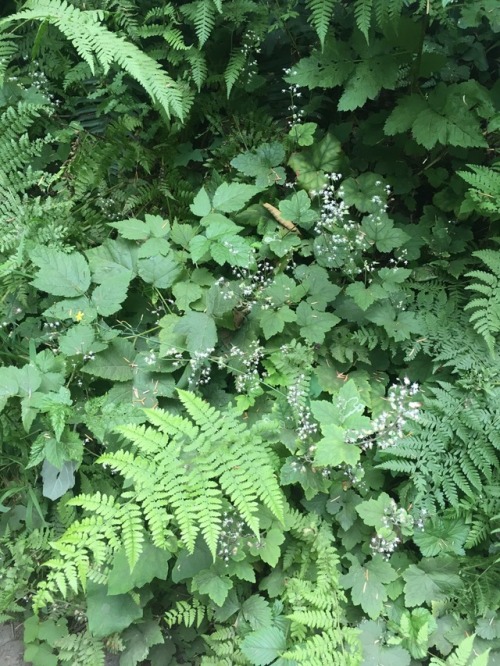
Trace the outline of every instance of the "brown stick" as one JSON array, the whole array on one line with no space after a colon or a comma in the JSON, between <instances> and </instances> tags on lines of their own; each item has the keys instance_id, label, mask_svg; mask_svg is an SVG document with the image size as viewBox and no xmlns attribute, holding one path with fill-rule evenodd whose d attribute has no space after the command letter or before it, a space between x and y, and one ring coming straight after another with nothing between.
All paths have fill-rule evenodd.
<instances>
[{"instance_id":1,"label":"brown stick","mask_svg":"<svg viewBox=\"0 0 500 666\"><path fill-rule=\"evenodd\" d=\"M275 207L268 203L264 203L263 205L276 220L277 222L289 231L300 235L300 231L293 222L283 218L279 210Z\"/></svg>"}]
</instances>

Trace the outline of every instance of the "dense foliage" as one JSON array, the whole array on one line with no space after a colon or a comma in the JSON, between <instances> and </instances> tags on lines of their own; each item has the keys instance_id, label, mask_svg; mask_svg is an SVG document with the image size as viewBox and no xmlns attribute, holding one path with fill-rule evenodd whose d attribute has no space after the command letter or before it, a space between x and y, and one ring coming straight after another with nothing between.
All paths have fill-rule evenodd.
<instances>
[{"instance_id":1,"label":"dense foliage","mask_svg":"<svg viewBox=\"0 0 500 666\"><path fill-rule=\"evenodd\" d=\"M23 620L27 659L37 666L101 666L106 650L120 654L120 665L150 664L407 666L500 664L500 488L498 479L500 439L500 315L499 6L496 0L193 0L8 0L0 10L0 620Z\"/></svg>"}]
</instances>

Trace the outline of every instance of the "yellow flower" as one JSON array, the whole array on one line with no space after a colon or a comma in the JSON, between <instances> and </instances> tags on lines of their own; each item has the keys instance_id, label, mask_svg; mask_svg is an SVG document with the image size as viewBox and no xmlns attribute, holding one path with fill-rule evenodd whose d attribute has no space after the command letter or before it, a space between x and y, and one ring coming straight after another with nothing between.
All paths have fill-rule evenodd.
<instances>
[{"instance_id":1,"label":"yellow flower","mask_svg":"<svg viewBox=\"0 0 500 666\"><path fill-rule=\"evenodd\" d=\"M81 322L85 316L83 312L79 310L75 315L75 317L74 317L77 322Z\"/></svg>"}]
</instances>

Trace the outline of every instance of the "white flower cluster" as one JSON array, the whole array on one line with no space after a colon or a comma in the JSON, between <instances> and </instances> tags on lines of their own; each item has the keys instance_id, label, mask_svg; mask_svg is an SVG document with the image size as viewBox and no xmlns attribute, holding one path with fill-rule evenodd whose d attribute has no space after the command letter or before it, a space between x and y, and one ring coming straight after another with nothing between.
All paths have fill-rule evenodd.
<instances>
[{"instance_id":1,"label":"white flower cluster","mask_svg":"<svg viewBox=\"0 0 500 666\"><path fill-rule=\"evenodd\" d=\"M288 106L288 110L290 113L290 119L287 124L291 127L302 124L305 113L295 102L303 96L299 85L291 83L288 88L282 89L282 92L290 95L291 101L290 105ZM283 71L286 76L293 75L297 75L296 71L286 67Z\"/></svg>"}]
</instances>

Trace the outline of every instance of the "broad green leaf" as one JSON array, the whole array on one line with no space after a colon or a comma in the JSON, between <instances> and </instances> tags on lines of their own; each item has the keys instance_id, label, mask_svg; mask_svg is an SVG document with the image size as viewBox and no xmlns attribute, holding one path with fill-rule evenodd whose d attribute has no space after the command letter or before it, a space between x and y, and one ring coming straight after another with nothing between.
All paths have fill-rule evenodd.
<instances>
[{"instance_id":1,"label":"broad green leaf","mask_svg":"<svg viewBox=\"0 0 500 666\"><path fill-rule=\"evenodd\" d=\"M262 311L259 318L260 323L264 336L267 340L278 333L282 332L287 324L295 321L296 315L286 304L277 310L270 309Z\"/></svg>"},{"instance_id":2,"label":"broad green leaf","mask_svg":"<svg viewBox=\"0 0 500 666\"><path fill-rule=\"evenodd\" d=\"M108 225L118 230L119 234L125 239L142 241L150 237L150 229L146 223L134 218L114 223L108 223Z\"/></svg>"},{"instance_id":3,"label":"broad green leaf","mask_svg":"<svg viewBox=\"0 0 500 666\"><path fill-rule=\"evenodd\" d=\"M220 240L229 236L233 236L243 229L241 226L237 225L230 219L219 213L210 213L201 220L201 224L206 227L205 236L211 240Z\"/></svg>"},{"instance_id":4,"label":"broad green leaf","mask_svg":"<svg viewBox=\"0 0 500 666\"><path fill-rule=\"evenodd\" d=\"M213 557L204 539L200 536L196 542L195 548L192 554L183 549L178 555L176 563L172 570L171 578L174 583L178 583L184 580L192 578L205 569L209 569L213 562Z\"/></svg>"},{"instance_id":5,"label":"broad green leaf","mask_svg":"<svg viewBox=\"0 0 500 666\"><path fill-rule=\"evenodd\" d=\"M286 639L282 630L276 627L266 627L250 633L243 640L241 644L241 650L245 656L253 666L266 666L275 661L286 648Z\"/></svg>"},{"instance_id":6,"label":"broad green leaf","mask_svg":"<svg viewBox=\"0 0 500 666\"><path fill-rule=\"evenodd\" d=\"M408 234L401 230L394 227L393 221L384 213L367 215L362 222L362 228L368 240L374 243L377 249L382 252L389 252L405 243L409 238Z\"/></svg>"},{"instance_id":7,"label":"broad green leaf","mask_svg":"<svg viewBox=\"0 0 500 666\"><path fill-rule=\"evenodd\" d=\"M393 500L385 493L381 493L376 499L374 498L362 502L356 506L356 510L365 524L374 527L377 531L385 527L384 520L387 514L387 511L393 506Z\"/></svg>"},{"instance_id":8,"label":"broad green leaf","mask_svg":"<svg viewBox=\"0 0 500 666\"><path fill-rule=\"evenodd\" d=\"M158 255L145 259L138 259L138 272L141 278L146 282L160 289L165 289L171 287L180 275L183 269L172 252L166 256Z\"/></svg>"},{"instance_id":9,"label":"broad green leaf","mask_svg":"<svg viewBox=\"0 0 500 666\"><path fill-rule=\"evenodd\" d=\"M34 365L30 363L17 370L16 368L16 378L18 386L18 394L29 399L40 386L42 381L42 376L40 370Z\"/></svg>"},{"instance_id":10,"label":"broad green leaf","mask_svg":"<svg viewBox=\"0 0 500 666\"><path fill-rule=\"evenodd\" d=\"M163 644L164 638L161 630L157 622L153 620L135 624L127 628L121 636L126 648L120 655L120 666L136 666L150 656L150 648L157 645Z\"/></svg>"},{"instance_id":11,"label":"broad green leaf","mask_svg":"<svg viewBox=\"0 0 500 666\"><path fill-rule=\"evenodd\" d=\"M285 173L283 168L278 166L284 161L285 151L281 143L274 142L263 144L257 148L255 152L247 151L239 155L230 162L232 166L245 175L255 178L255 184L259 187L266 187L277 183L282 185L285 181Z\"/></svg>"},{"instance_id":12,"label":"broad green leaf","mask_svg":"<svg viewBox=\"0 0 500 666\"><path fill-rule=\"evenodd\" d=\"M251 626L254 629L264 628L270 626L272 622L272 614L269 602L259 595L254 595L246 599L241 608L244 618Z\"/></svg>"},{"instance_id":13,"label":"broad green leaf","mask_svg":"<svg viewBox=\"0 0 500 666\"><path fill-rule=\"evenodd\" d=\"M318 218L318 214L313 210L311 210L311 202L309 197L304 190L300 190L289 199L279 202L279 208L284 218L289 220L298 226L309 230Z\"/></svg>"},{"instance_id":14,"label":"broad green leaf","mask_svg":"<svg viewBox=\"0 0 500 666\"><path fill-rule=\"evenodd\" d=\"M363 620L359 626L361 633L360 639L363 650L363 666L409 666L411 662L411 657L407 650L399 646L386 646L384 638L386 633L385 624L381 619L377 622L369 620Z\"/></svg>"},{"instance_id":15,"label":"broad green leaf","mask_svg":"<svg viewBox=\"0 0 500 666\"><path fill-rule=\"evenodd\" d=\"M278 528L271 528L267 533L263 544L261 544L257 547L250 547L250 552L254 555L258 555L261 559L272 567L276 566L281 555L280 545L285 541L285 536L282 530Z\"/></svg>"},{"instance_id":16,"label":"broad green leaf","mask_svg":"<svg viewBox=\"0 0 500 666\"><path fill-rule=\"evenodd\" d=\"M252 185L235 183L224 183L217 188L213 198L213 208L218 211L225 213L236 212L242 209L251 198L260 192L260 188Z\"/></svg>"},{"instance_id":17,"label":"broad green leaf","mask_svg":"<svg viewBox=\"0 0 500 666\"><path fill-rule=\"evenodd\" d=\"M203 235L195 235L189 242L189 249L191 258L194 263L197 263L203 259L208 254L212 244L212 242Z\"/></svg>"},{"instance_id":18,"label":"broad green leaf","mask_svg":"<svg viewBox=\"0 0 500 666\"><path fill-rule=\"evenodd\" d=\"M82 323L71 327L67 332L59 337L59 350L67 356L83 355L86 354L92 350L92 346L95 340L95 333L93 327Z\"/></svg>"},{"instance_id":19,"label":"broad green leaf","mask_svg":"<svg viewBox=\"0 0 500 666\"><path fill-rule=\"evenodd\" d=\"M5 405L8 398L17 395L19 388L17 378L17 368L13 367L0 367L0 411Z\"/></svg>"},{"instance_id":20,"label":"broad green leaf","mask_svg":"<svg viewBox=\"0 0 500 666\"><path fill-rule=\"evenodd\" d=\"M143 613L142 609L134 600L130 594L114 595L108 595L105 585L100 585L89 581L86 592L87 606L87 614L89 630L93 636L100 638L108 636L115 633L120 633L135 621L141 618Z\"/></svg>"},{"instance_id":21,"label":"broad green leaf","mask_svg":"<svg viewBox=\"0 0 500 666\"><path fill-rule=\"evenodd\" d=\"M301 152L292 154L288 163L290 167L294 170L298 182L305 190L320 190L326 182L326 174L336 172L340 169L342 162L342 154L341 145L337 138L331 133L327 133L322 140L314 144L309 148Z\"/></svg>"},{"instance_id":22,"label":"broad green leaf","mask_svg":"<svg viewBox=\"0 0 500 666\"><path fill-rule=\"evenodd\" d=\"M458 582L460 585L460 577L452 575L449 577L444 574L439 575L428 573L416 565L410 565L402 574L405 581L404 593L405 595L405 603L408 607L428 605L430 606L435 602L446 599L447 594L442 589L439 583L447 582L442 578L449 579L449 583Z\"/></svg>"},{"instance_id":23,"label":"broad green leaf","mask_svg":"<svg viewBox=\"0 0 500 666\"><path fill-rule=\"evenodd\" d=\"M339 111L352 111L363 106L369 99L374 100L383 89L394 89L397 85L400 69L400 65L397 59L392 55L380 55L373 57L363 58L356 66L354 71L348 78L337 107Z\"/></svg>"},{"instance_id":24,"label":"broad green leaf","mask_svg":"<svg viewBox=\"0 0 500 666\"><path fill-rule=\"evenodd\" d=\"M214 349L217 343L217 329L213 318L205 313L190 311L185 314L178 322L175 326L174 332L185 336L186 342L186 349L193 354L206 352Z\"/></svg>"},{"instance_id":25,"label":"broad green leaf","mask_svg":"<svg viewBox=\"0 0 500 666\"><path fill-rule=\"evenodd\" d=\"M301 302L297 308L296 315L297 324L300 328L300 332L301 336L311 343L319 344L323 343L326 335L341 319L334 314L313 309L309 303Z\"/></svg>"},{"instance_id":26,"label":"broad green leaf","mask_svg":"<svg viewBox=\"0 0 500 666\"><path fill-rule=\"evenodd\" d=\"M52 500L56 500L63 496L69 489L73 488L75 481L74 475L77 465L74 461L65 461L60 468L55 467L46 459L43 464L41 473L43 481L43 485L42 492L43 496Z\"/></svg>"},{"instance_id":27,"label":"broad green leaf","mask_svg":"<svg viewBox=\"0 0 500 666\"><path fill-rule=\"evenodd\" d=\"M442 553L454 553L458 555L464 555L464 550L463 546L469 533L469 527L461 520L441 519L436 517L431 521L427 522L422 530L415 532L414 540L420 549L424 557L432 557Z\"/></svg>"},{"instance_id":28,"label":"broad green leaf","mask_svg":"<svg viewBox=\"0 0 500 666\"><path fill-rule=\"evenodd\" d=\"M233 235L220 240L216 242L212 242L210 246L210 253L215 261L220 265L227 263L232 266L237 266L245 268L249 268L255 264L254 251L249 242L241 236Z\"/></svg>"},{"instance_id":29,"label":"broad green leaf","mask_svg":"<svg viewBox=\"0 0 500 666\"><path fill-rule=\"evenodd\" d=\"M137 268L138 244L122 239L113 240L107 239L103 244L95 248L91 248L85 252L88 259L92 275L92 280L99 284L106 283L109 278L126 273L128 275L137 273Z\"/></svg>"},{"instance_id":30,"label":"broad green leaf","mask_svg":"<svg viewBox=\"0 0 500 666\"><path fill-rule=\"evenodd\" d=\"M172 289L176 304L180 311L188 310L191 303L198 300L202 296L203 292L201 288L195 283L184 280L175 284Z\"/></svg>"},{"instance_id":31,"label":"broad green leaf","mask_svg":"<svg viewBox=\"0 0 500 666\"><path fill-rule=\"evenodd\" d=\"M233 582L228 576L219 576L211 570L205 570L196 575L193 579L193 582L201 594L207 594L214 603L218 606L222 606L230 590L233 586Z\"/></svg>"},{"instance_id":32,"label":"broad green leaf","mask_svg":"<svg viewBox=\"0 0 500 666\"><path fill-rule=\"evenodd\" d=\"M354 282L346 287L345 293L352 298L356 305L364 311L368 309L373 303L381 298L387 297L387 293L378 285L372 285L367 287L361 282ZM378 289L373 288L378 286Z\"/></svg>"},{"instance_id":33,"label":"broad green leaf","mask_svg":"<svg viewBox=\"0 0 500 666\"><path fill-rule=\"evenodd\" d=\"M388 597L386 585L396 580L397 574L390 564L383 559L380 555L377 555L363 565L360 565L357 559L352 556L350 557L352 564L347 574L341 576L341 582L346 589L351 588L352 600L355 605L359 605L371 619L375 620L381 613Z\"/></svg>"},{"instance_id":34,"label":"broad green leaf","mask_svg":"<svg viewBox=\"0 0 500 666\"><path fill-rule=\"evenodd\" d=\"M75 252L68 254L54 249L37 246L37 250L32 252L30 256L34 264L38 266L39 270L31 284L40 290L56 296L74 297L82 295L90 286L90 274L89 267L85 258L82 254Z\"/></svg>"},{"instance_id":35,"label":"broad green leaf","mask_svg":"<svg viewBox=\"0 0 500 666\"><path fill-rule=\"evenodd\" d=\"M162 580L166 580L169 568L168 563L171 557L171 553L162 549L155 547L147 538L143 544L142 551L136 564L131 572L128 560L126 555L124 549L119 550L114 556L112 567L108 579L108 595L114 595L123 594L142 587L156 578Z\"/></svg>"},{"instance_id":36,"label":"broad green leaf","mask_svg":"<svg viewBox=\"0 0 500 666\"><path fill-rule=\"evenodd\" d=\"M123 272L122 274L111 277L104 283L97 286L92 293L91 300L92 304L100 315L104 316L108 316L115 313L120 310L122 304L126 297L132 274Z\"/></svg>"},{"instance_id":37,"label":"broad green leaf","mask_svg":"<svg viewBox=\"0 0 500 666\"><path fill-rule=\"evenodd\" d=\"M356 177L347 178L342 182L343 198L344 202L349 206L355 206L360 212L376 214L382 210L387 197L383 181L381 176L375 173L363 173Z\"/></svg>"},{"instance_id":38,"label":"broad green leaf","mask_svg":"<svg viewBox=\"0 0 500 666\"><path fill-rule=\"evenodd\" d=\"M292 140L297 142L299 146L309 146L313 144L314 140L314 135L318 125L312 122L306 122L293 125L290 130L288 135Z\"/></svg>"},{"instance_id":39,"label":"broad green leaf","mask_svg":"<svg viewBox=\"0 0 500 666\"><path fill-rule=\"evenodd\" d=\"M110 346L106 350L95 355L95 358L82 367L82 371L94 376L114 381L123 382L127 381L133 378L134 374L133 365L136 353L132 343L122 338L117 338L111 342Z\"/></svg>"},{"instance_id":40,"label":"broad green leaf","mask_svg":"<svg viewBox=\"0 0 500 666\"><path fill-rule=\"evenodd\" d=\"M202 187L197 194L194 199L192 204L190 205L190 209L193 214L198 217L203 217L209 214L212 208L211 204L210 199L204 187Z\"/></svg>"},{"instance_id":41,"label":"broad green leaf","mask_svg":"<svg viewBox=\"0 0 500 666\"><path fill-rule=\"evenodd\" d=\"M323 438L317 442L314 461L317 466L330 466L335 467L343 464L355 466L360 459L361 451L359 447L354 443L346 442L347 434L345 429L332 424L322 426Z\"/></svg>"},{"instance_id":42,"label":"broad green leaf","mask_svg":"<svg viewBox=\"0 0 500 666\"><path fill-rule=\"evenodd\" d=\"M48 308L42 313L44 317L59 320L64 320L71 319L74 321L81 321L87 323L94 321L97 317L97 311L95 307L86 296L69 299L64 299L56 303Z\"/></svg>"}]
</instances>

